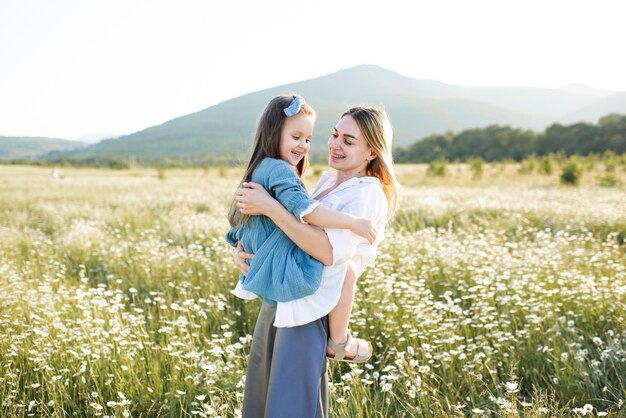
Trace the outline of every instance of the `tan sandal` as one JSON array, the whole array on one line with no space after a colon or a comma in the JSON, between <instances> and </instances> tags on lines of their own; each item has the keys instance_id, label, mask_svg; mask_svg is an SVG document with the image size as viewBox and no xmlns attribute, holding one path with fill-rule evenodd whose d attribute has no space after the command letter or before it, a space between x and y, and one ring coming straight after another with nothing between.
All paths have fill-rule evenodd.
<instances>
[{"instance_id":1,"label":"tan sandal","mask_svg":"<svg viewBox=\"0 0 626 418\"><path fill-rule=\"evenodd\" d=\"M348 330L348 338L346 342L342 344L335 343L332 339L328 338L328 346L336 353L333 355L327 353L327 357L334 360L358 363L366 362L371 358L373 351L371 343L361 338L353 338ZM355 342L357 345L356 355L351 358L345 357Z\"/></svg>"}]
</instances>

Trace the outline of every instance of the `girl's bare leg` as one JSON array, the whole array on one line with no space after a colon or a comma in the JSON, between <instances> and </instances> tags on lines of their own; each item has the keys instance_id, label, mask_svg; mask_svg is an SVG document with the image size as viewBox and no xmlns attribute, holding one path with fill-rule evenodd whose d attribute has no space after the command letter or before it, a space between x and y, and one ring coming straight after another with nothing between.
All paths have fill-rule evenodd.
<instances>
[{"instance_id":1,"label":"girl's bare leg","mask_svg":"<svg viewBox=\"0 0 626 418\"><path fill-rule=\"evenodd\" d=\"M356 286L356 269L353 262L349 261L347 270L342 289L341 295L337 304L329 314L329 329L330 337L335 343L342 344L346 342L348 338L348 326L351 314ZM346 357L351 358L357 354L357 345L353 344ZM334 351L329 346L327 349L328 354L334 355Z\"/></svg>"}]
</instances>

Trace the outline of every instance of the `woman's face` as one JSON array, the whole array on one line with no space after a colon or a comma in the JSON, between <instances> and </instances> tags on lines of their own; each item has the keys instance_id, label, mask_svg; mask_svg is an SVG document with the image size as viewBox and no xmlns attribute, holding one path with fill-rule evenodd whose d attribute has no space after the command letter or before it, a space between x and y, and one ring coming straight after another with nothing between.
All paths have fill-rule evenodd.
<instances>
[{"instance_id":1,"label":"woman's face","mask_svg":"<svg viewBox=\"0 0 626 418\"><path fill-rule=\"evenodd\" d=\"M328 162L329 166L344 174L352 177L359 176L363 176L367 174L367 167L369 160L373 159L373 154L371 149L355 121L350 115L342 117L336 125L332 134L328 141L329 151L329 158Z\"/></svg>"},{"instance_id":2,"label":"woman's face","mask_svg":"<svg viewBox=\"0 0 626 418\"><path fill-rule=\"evenodd\" d=\"M296 166L309 151L310 147L310 142L313 130L315 119L312 117L301 113L286 119L281 132L280 145L280 158L292 166Z\"/></svg>"}]
</instances>

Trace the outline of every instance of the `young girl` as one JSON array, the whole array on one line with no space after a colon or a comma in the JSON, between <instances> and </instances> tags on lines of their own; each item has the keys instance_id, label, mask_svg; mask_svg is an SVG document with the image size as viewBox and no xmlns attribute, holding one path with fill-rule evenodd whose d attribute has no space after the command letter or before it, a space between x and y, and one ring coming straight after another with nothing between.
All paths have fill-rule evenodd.
<instances>
[{"instance_id":1,"label":"young girl","mask_svg":"<svg viewBox=\"0 0 626 418\"><path fill-rule=\"evenodd\" d=\"M327 208L309 197L300 180L307 166L307 159L315 118L314 110L298 95L277 97L271 100L264 111L257 126L252 155L245 172L242 183L251 181L260 184L290 212L302 221L326 228L347 229L364 238L371 244L376 240L376 231L370 219L358 217ZM241 274L234 294L245 299L259 297L268 304L274 305L278 302L288 302L313 294L319 287L322 275L323 264L309 255L293 243L268 217L243 215L234 199L228 216L231 227L225 238L233 246L242 245L245 252L255 254L246 275ZM352 296L347 300L340 299L334 311L329 315L330 341L342 341L346 335L352 304ZM368 361L372 353L371 343L359 339L359 344L352 356L335 358L358 362ZM356 278L353 268L347 270L347 282L354 282Z\"/></svg>"}]
</instances>

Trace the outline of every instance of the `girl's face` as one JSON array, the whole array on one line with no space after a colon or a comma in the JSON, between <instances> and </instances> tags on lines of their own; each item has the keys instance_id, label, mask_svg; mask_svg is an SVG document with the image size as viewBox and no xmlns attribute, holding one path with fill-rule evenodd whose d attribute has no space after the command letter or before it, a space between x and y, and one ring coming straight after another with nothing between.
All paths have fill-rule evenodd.
<instances>
[{"instance_id":1,"label":"girl's face","mask_svg":"<svg viewBox=\"0 0 626 418\"><path fill-rule=\"evenodd\" d=\"M313 131L315 119L313 117L301 113L287 118L284 123L281 133L280 144L280 159L295 167L309 151L310 147L310 143Z\"/></svg>"},{"instance_id":2,"label":"girl's face","mask_svg":"<svg viewBox=\"0 0 626 418\"><path fill-rule=\"evenodd\" d=\"M356 122L351 116L347 115L340 120L335 127L331 136L328 141L329 151L329 166L350 177L363 176L367 174L367 166L370 160L374 158L374 154L360 130Z\"/></svg>"}]
</instances>

